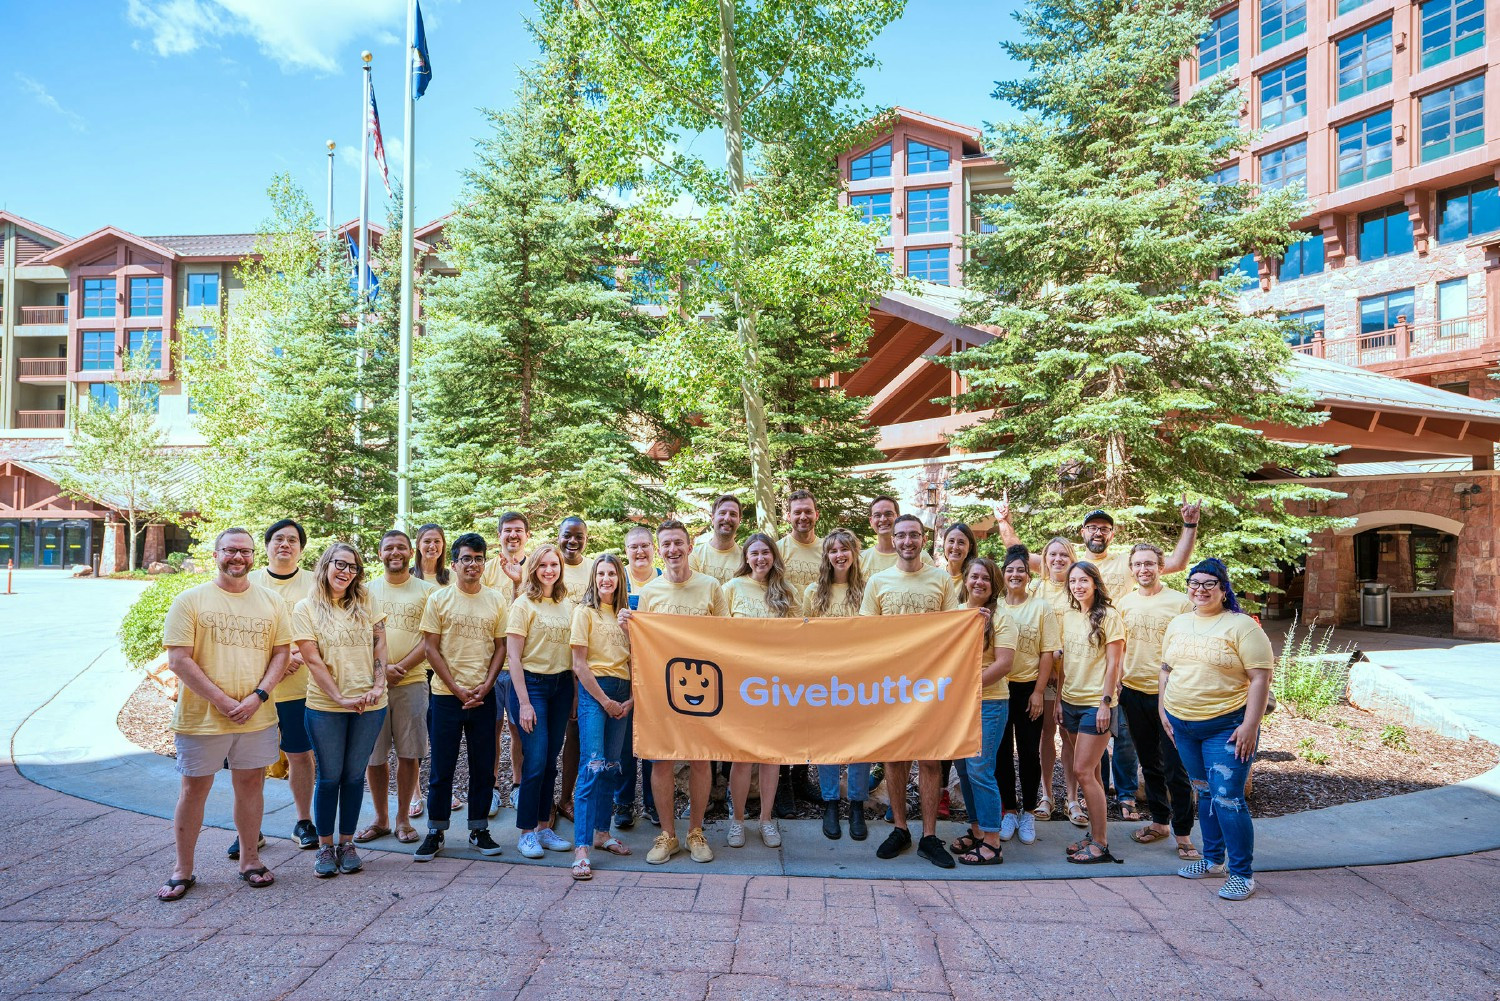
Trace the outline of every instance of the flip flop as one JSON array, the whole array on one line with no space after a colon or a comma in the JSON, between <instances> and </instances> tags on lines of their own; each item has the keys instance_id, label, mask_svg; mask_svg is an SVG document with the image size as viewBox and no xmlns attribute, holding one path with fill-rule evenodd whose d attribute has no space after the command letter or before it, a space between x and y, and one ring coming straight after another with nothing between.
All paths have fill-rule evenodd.
<instances>
[{"instance_id":1,"label":"flip flop","mask_svg":"<svg viewBox=\"0 0 1500 1001\"><path fill-rule=\"evenodd\" d=\"M242 871L238 874L239 879L245 882L252 888L258 889L268 887L274 883L275 878L266 867L262 866L250 870Z\"/></svg>"},{"instance_id":2,"label":"flip flop","mask_svg":"<svg viewBox=\"0 0 1500 1001\"><path fill-rule=\"evenodd\" d=\"M1190 844L1187 845L1177 844L1177 851L1180 860L1187 861L1197 861L1202 859L1201 852L1194 846Z\"/></svg>"},{"instance_id":3,"label":"flip flop","mask_svg":"<svg viewBox=\"0 0 1500 1001\"><path fill-rule=\"evenodd\" d=\"M414 828L408 827L397 828L396 834L396 838L399 843L406 844L417 843L420 839L420 835Z\"/></svg>"},{"instance_id":4,"label":"flip flop","mask_svg":"<svg viewBox=\"0 0 1500 1001\"><path fill-rule=\"evenodd\" d=\"M181 900L196 883L195 874L183 879L168 879L164 885L170 891L165 895L159 891L155 898L160 902L175 902Z\"/></svg>"},{"instance_id":5,"label":"flip flop","mask_svg":"<svg viewBox=\"0 0 1500 1001\"><path fill-rule=\"evenodd\" d=\"M601 844L594 845L594 849L598 851L602 851L619 856L628 856L632 854L631 850L618 839L614 837L609 837L606 841Z\"/></svg>"},{"instance_id":6,"label":"flip flop","mask_svg":"<svg viewBox=\"0 0 1500 1001\"><path fill-rule=\"evenodd\" d=\"M1118 802L1122 819L1129 822L1136 822L1141 820L1142 816L1135 801L1129 800L1122 800Z\"/></svg>"},{"instance_id":7,"label":"flip flop","mask_svg":"<svg viewBox=\"0 0 1500 1001\"><path fill-rule=\"evenodd\" d=\"M413 819L421 818L425 809L425 801L423 797L418 796L413 799L409 805L408 816Z\"/></svg>"},{"instance_id":8,"label":"flip flop","mask_svg":"<svg viewBox=\"0 0 1500 1001\"><path fill-rule=\"evenodd\" d=\"M1110 862L1123 863L1123 859L1117 858L1110 853L1107 846L1101 845L1096 842L1091 842L1081 850L1067 856L1067 861L1076 864L1098 864ZM1094 851L1100 853L1095 856Z\"/></svg>"},{"instance_id":9,"label":"flip flop","mask_svg":"<svg viewBox=\"0 0 1500 1001\"><path fill-rule=\"evenodd\" d=\"M1147 845L1164 840L1169 837L1168 832L1160 831L1148 825L1131 833L1130 838L1138 844Z\"/></svg>"},{"instance_id":10,"label":"flip flop","mask_svg":"<svg viewBox=\"0 0 1500 1001\"><path fill-rule=\"evenodd\" d=\"M586 881L592 879L591 865L589 859L578 859L573 862L571 869L572 871L572 878L576 881Z\"/></svg>"},{"instance_id":11,"label":"flip flop","mask_svg":"<svg viewBox=\"0 0 1500 1001\"><path fill-rule=\"evenodd\" d=\"M363 844L394 833L392 829L374 824L370 824L353 836L353 842Z\"/></svg>"}]
</instances>

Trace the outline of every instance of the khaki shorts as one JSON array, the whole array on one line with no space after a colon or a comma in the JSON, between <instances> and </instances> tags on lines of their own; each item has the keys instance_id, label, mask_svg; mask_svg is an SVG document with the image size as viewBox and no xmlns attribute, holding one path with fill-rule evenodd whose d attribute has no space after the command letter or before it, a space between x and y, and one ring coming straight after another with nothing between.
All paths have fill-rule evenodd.
<instances>
[{"instance_id":1,"label":"khaki shorts","mask_svg":"<svg viewBox=\"0 0 1500 1001\"><path fill-rule=\"evenodd\" d=\"M193 777L211 776L224 767L227 759L229 769L253 769L269 767L280 758L279 727L273 725L263 729L246 732L241 731L223 734L174 734L177 770L182 776Z\"/></svg>"},{"instance_id":2,"label":"khaki shorts","mask_svg":"<svg viewBox=\"0 0 1500 1001\"><path fill-rule=\"evenodd\" d=\"M373 767L387 765L393 741L397 758L421 759L428 754L428 735L427 720L429 689L425 684L413 683L388 688L388 709L385 720L375 742L369 763Z\"/></svg>"}]
</instances>

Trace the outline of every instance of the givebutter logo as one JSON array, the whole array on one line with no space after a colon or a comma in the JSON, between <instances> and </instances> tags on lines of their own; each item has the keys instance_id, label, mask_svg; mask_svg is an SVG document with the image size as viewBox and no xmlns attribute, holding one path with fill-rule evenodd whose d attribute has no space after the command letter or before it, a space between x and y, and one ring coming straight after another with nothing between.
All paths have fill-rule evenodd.
<instances>
[{"instance_id":1,"label":"givebutter logo","mask_svg":"<svg viewBox=\"0 0 1500 1001\"><path fill-rule=\"evenodd\" d=\"M684 658L672 658L666 665L666 681L669 706L678 713L695 716L715 716L723 709L723 675L720 666L710 661Z\"/></svg>"}]
</instances>

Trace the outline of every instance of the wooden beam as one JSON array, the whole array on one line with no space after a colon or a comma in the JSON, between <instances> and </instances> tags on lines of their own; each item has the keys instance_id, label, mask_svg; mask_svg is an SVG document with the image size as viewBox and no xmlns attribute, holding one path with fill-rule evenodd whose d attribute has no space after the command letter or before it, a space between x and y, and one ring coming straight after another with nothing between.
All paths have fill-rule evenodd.
<instances>
[{"instance_id":1,"label":"wooden beam","mask_svg":"<svg viewBox=\"0 0 1500 1001\"><path fill-rule=\"evenodd\" d=\"M1274 440L1303 443L1337 445L1397 452L1408 456L1475 456L1492 454L1493 443L1476 438L1464 441L1427 434L1417 436L1384 429L1369 432L1362 426L1352 426L1336 421L1330 421L1318 426L1292 428L1280 425L1254 424L1247 426Z\"/></svg>"},{"instance_id":2,"label":"wooden beam","mask_svg":"<svg viewBox=\"0 0 1500 1001\"><path fill-rule=\"evenodd\" d=\"M993 410L983 410L942 416L928 419L880 426L877 447L885 453L934 445L946 445L948 435L978 423L993 415Z\"/></svg>"}]
</instances>

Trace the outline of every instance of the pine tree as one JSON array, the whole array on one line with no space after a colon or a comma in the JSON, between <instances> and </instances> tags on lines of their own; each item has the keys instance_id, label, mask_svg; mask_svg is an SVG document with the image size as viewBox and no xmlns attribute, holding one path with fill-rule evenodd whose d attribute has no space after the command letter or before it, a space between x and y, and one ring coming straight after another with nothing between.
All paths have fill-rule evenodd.
<instances>
[{"instance_id":1,"label":"pine tree","mask_svg":"<svg viewBox=\"0 0 1500 1001\"><path fill-rule=\"evenodd\" d=\"M991 132L990 152L1010 170L1015 190L982 208L995 232L973 239L965 284L982 295L967 319L998 326L1004 335L953 360L972 388L964 403L996 414L956 438L966 450L1002 452L958 481L997 498L1008 489L1025 538L1074 533L1084 512L1100 505L1114 512L1122 541L1175 539L1183 494L1205 500L1199 551L1223 556L1249 580L1261 571L1298 559L1320 520L1289 514L1287 501L1330 496L1325 490L1259 479L1267 468L1311 474L1328 470L1326 448L1279 443L1251 425L1307 426L1318 422L1305 397L1283 389L1291 358L1283 323L1243 312L1237 298L1244 278L1233 266L1248 251L1276 258L1294 238L1289 225L1304 212L1301 191L1255 192L1246 184L1218 184L1209 179L1219 161L1249 141L1239 127L1240 94L1221 76L1177 103L1177 69L1206 29L1209 1L1138 3L1121 0L1035 0L1019 16L1025 37L1004 47L1032 70L1024 80L1000 84L994 95L1015 105L1023 117Z\"/></svg>"}]
</instances>

